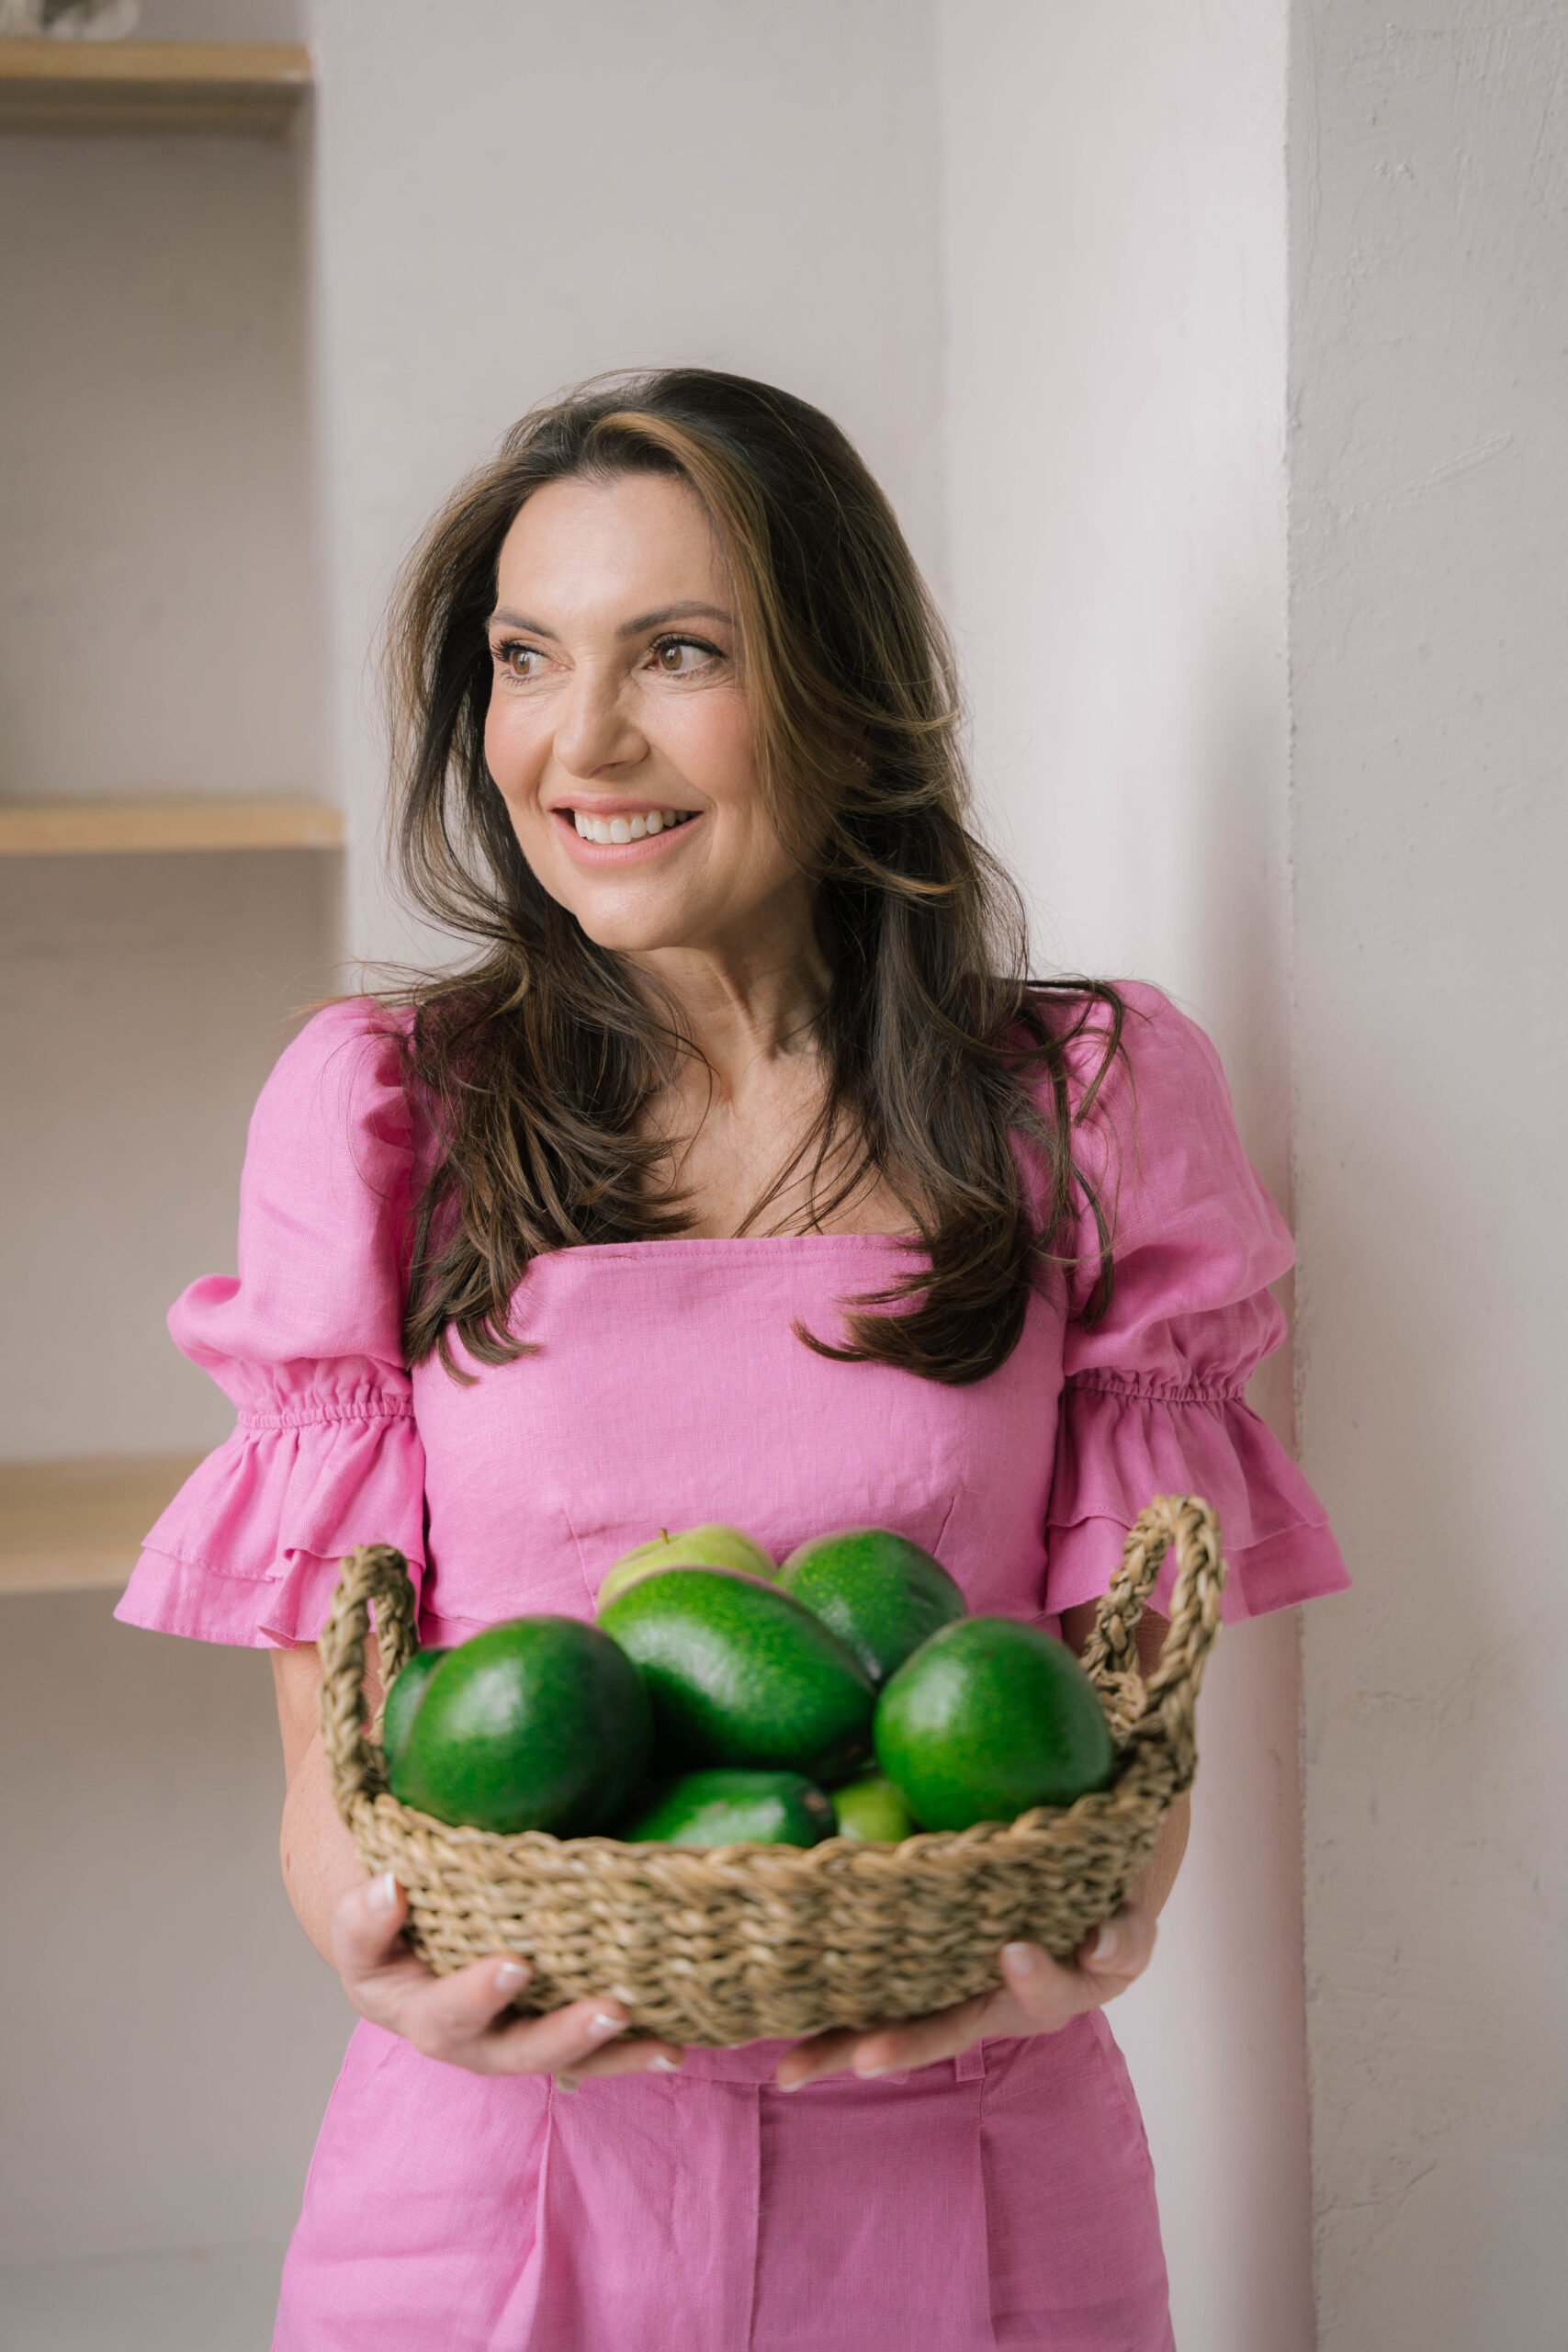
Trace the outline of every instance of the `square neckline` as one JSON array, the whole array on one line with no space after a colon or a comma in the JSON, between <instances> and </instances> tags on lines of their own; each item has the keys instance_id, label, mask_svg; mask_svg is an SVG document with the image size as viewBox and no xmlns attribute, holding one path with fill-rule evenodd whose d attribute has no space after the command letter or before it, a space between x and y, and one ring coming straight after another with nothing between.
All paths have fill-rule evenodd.
<instances>
[{"instance_id":1,"label":"square neckline","mask_svg":"<svg viewBox=\"0 0 1568 2352\"><path fill-rule=\"evenodd\" d=\"M647 1238L623 1241L572 1244L536 1254L530 1261L530 1265L551 1260L677 1250L771 1251L786 1246L834 1246L849 1243L908 1250L923 1248L923 1237L912 1229L900 1234L849 1232L721 1236L680 1235Z\"/></svg>"}]
</instances>

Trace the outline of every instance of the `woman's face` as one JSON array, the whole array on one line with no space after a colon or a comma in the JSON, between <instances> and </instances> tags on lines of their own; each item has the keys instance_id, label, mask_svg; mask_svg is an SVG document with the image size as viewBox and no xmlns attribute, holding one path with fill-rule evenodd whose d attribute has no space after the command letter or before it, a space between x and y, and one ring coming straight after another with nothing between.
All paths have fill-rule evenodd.
<instances>
[{"instance_id":1,"label":"woman's face","mask_svg":"<svg viewBox=\"0 0 1568 2352\"><path fill-rule=\"evenodd\" d=\"M518 512L499 555L496 607L488 628L495 674L484 736L487 759L532 872L601 946L632 954L680 947L720 951L745 942L767 909L802 891L802 878L769 820L757 780L732 592L722 554L698 499L680 479L635 473L603 482L566 480L537 490Z\"/></svg>"}]
</instances>

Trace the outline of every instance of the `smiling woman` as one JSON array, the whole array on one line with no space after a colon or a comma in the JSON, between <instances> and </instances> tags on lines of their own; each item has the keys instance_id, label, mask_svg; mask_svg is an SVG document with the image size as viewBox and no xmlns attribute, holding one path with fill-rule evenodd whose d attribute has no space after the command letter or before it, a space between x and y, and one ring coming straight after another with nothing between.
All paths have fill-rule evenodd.
<instances>
[{"instance_id":1,"label":"smiling woman","mask_svg":"<svg viewBox=\"0 0 1568 2352\"><path fill-rule=\"evenodd\" d=\"M1225 1526L1231 1615L1282 1605L1344 1580L1320 1508L1240 1393L1284 1326L1267 1287L1290 1263L1290 1240L1241 1151L1213 1048L1155 989L1029 978L1017 895L970 831L947 644L890 510L845 436L806 402L742 379L685 369L597 386L525 418L436 522L411 567L393 629L400 844L414 896L478 950L468 969L320 1013L280 1060L252 1123L237 1281L197 1282L174 1312L175 1335L241 1403L242 1425L155 1527L120 1614L167 1630L273 1645L287 1770L284 1871L297 1912L362 2015L321 2135L285 2277L276 2352L739 2352L1170 2351L1166 2285L1147 2149L1103 2007L1145 1968L1186 1830L1180 1804L1123 1908L1066 1964L1023 1942L997 1953L992 1988L937 2015L737 2049L685 2051L634 2031L615 1993L531 2018L526 1953L499 1952L437 1980L404 1943L401 1890L365 1877L333 1804L318 1719L319 1634L344 1553L379 1541L408 1556L427 1649L525 1612L585 1619L613 1564L662 1528L728 1521L777 1560L829 1530L883 1527L937 1556L971 1611L1030 1621L1080 1645L1133 1521L1156 1490L1208 1496Z\"/></svg>"},{"instance_id":2,"label":"smiling woman","mask_svg":"<svg viewBox=\"0 0 1568 2352\"><path fill-rule=\"evenodd\" d=\"M512 1303L533 1255L584 1243L769 1231L918 1233L925 1250L851 1313L838 1351L959 1385L987 1375L1015 1346L1032 1284L1090 1191L1074 1162L1066 1074L1074 1046L1091 1033L1100 1063L1120 1044L1120 1000L1103 985L1029 981L1019 895L968 827L953 667L945 635L889 506L846 437L820 413L771 386L682 369L597 386L526 417L437 520L412 562L393 628L404 875L435 919L487 945L478 968L409 996L408 1070L446 1146L422 1203L405 1331L412 1360L449 1353L454 1332L486 1363L519 1355ZM1032 1143L1040 1193L1028 1197L1017 1141ZM750 1113L721 1067L744 1054ZM754 1052L758 986L766 997L767 1051Z\"/></svg>"}]
</instances>

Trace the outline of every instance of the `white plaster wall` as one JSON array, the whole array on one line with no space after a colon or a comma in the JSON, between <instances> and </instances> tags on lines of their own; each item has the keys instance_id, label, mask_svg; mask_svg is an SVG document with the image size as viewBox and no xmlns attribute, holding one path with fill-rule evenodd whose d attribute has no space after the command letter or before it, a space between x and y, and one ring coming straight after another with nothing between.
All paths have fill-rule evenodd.
<instances>
[{"instance_id":1,"label":"white plaster wall","mask_svg":"<svg viewBox=\"0 0 1568 2352\"><path fill-rule=\"evenodd\" d=\"M279 2253L293 2221L315 2128L353 2020L342 1991L298 1931L276 1865L283 1780L269 1667L264 1655L177 1642L115 1624L108 1592L0 1600L0 1782L7 1792L3 1852L8 1931L0 1946L0 2340L9 2352L262 2352L269 2341Z\"/></svg>"},{"instance_id":2,"label":"white plaster wall","mask_svg":"<svg viewBox=\"0 0 1568 2352\"><path fill-rule=\"evenodd\" d=\"M1568 731L1568 18L1562 8L1449 0L1382 6L1297 0L1292 72L1292 545L1303 1458L1336 1515L1358 1588L1306 1623L1307 1930L1323 2352L1560 2352L1567 2330L1568 1889L1561 1730L1566 1656L1555 1505L1562 1460L1563 1153L1568 1141L1562 896L1568 837L1562 763Z\"/></svg>"},{"instance_id":3,"label":"white plaster wall","mask_svg":"<svg viewBox=\"0 0 1568 2352\"><path fill-rule=\"evenodd\" d=\"M1109 0L1095 8L945 0L940 10L951 582L974 711L976 764L994 831L1032 889L1043 957L1061 967L1156 978L1209 1026L1224 1054L1248 1147L1288 1212L1290 1137L1284 434L1286 28L1282 4L1240 9L1210 0ZM1151 1976L1112 2013L1145 2107L1158 2177L1178 2336L1184 2352L1303 2352L1313 2343L1300 1947L1296 1625L1288 1616L1227 1633L1206 1687L1192 1843ZM1289 1369L1281 1364L1258 1398L1289 1431Z\"/></svg>"},{"instance_id":4,"label":"white plaster wall","mask_svg":"<svg viewBox=\"0 0 1568 2352\"><path fill-rule=\"evenodd\" d=\"M776 380L825 406L858 441L897 504L922 560L941 574L937 219L931 17L908 0L685 0L677 13L651 17L641 0L521 10L510 0L450 0L434 22L423 0L315 0L320 67L317 197L319 352L325 460L321 497L333 564L334 741L355 839L350 933L362 954L407 953L412 940L378 883L385 775L375 677L368 663L397 563L436 505L527 406L560 387L608 368L688 361Z\"/></svg>"},{"instance_id":5,"label":"white plaster wall","mask_svg":"<svg viewBox=\"0 0 1568 2352\"><path fill-rule=\"evenodd\" d=\"M193 40L284 41L302 40L307 0L141 0L136 38L152 40Z\"/></svg>"},{"instance_id":6,"label":"white plaster wall","mask_svg":"<svg viewBox=\"0 0 1568 2352\"><path fill-rule=\"evenodd\" d=\"M322 784L308 436L303 157L296 149L254 139L12 137L0 137L0 300L7 353L0 379L0 438L7 490L0 512L0 791L11 797L156 790L226 793L311 791Z\"/></svg>"},{"instance_id":7,"label":"white plaster wall","mask_svg":"<svg viewBox=\"0 0 1568 2352\"><path fill-rule=\"evenodd\" d=\"M330 854L273 853L0 860L0 1060L6 1108L0 1123L0 1285L10 1327L24 1341L0 1352L0 1460L190 1452L216 1443L232 1428L233 1411L208 1376L175 1351L164 1324L173 1297L201 1272L233 1272L238 1179L251 1108L299 1004L334 988L329 957L343 860Z\"/></svg>"}]
</instances>

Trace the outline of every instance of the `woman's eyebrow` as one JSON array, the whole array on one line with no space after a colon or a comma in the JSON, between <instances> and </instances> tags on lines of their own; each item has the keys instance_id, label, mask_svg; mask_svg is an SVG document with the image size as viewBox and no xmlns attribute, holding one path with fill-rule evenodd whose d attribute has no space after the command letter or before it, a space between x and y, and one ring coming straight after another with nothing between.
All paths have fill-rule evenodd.
<instances>
[{"instance_id":1,"label":"woman's eyebrow","mask_svg":"<svg viewBox=\"0 0 1568 2352\"><path fill-rule=\"evenodd\" d=\"M649 630L677 621L702 617L718 621L731 627L735 626L733 616L725 610L699 602L677 603L640 616L621 624L616 634L623 639L643 634Z\"/></svg>"},{"instance_id":2,"label":"woman's eyebrow","mask_svg":"<svg viewBox=\"0 0 1568 2352\"><path fill-rule=\"evenodd\" d=\"M490 626L510 627L525 630L531 634L559 642L557 633L534 619L507 608L497 608L490 617Z\"/></svg>"},{"instance_id":3,"label":"woman's eyebrow","mask_svg":"<svg viewBox=\"0 0 1568 2352\"><path fill-rule=\"evenodd\" d=\"M734 616L723 609L698 601L674 604L637 616L620 625L615 632L620 639L628 639L676 621L706 617L734 628ZM535 619L509 608L498 607L490 616L490 626L512 627L558 643L558 634Z\"/></svg>"}]
</instances>

